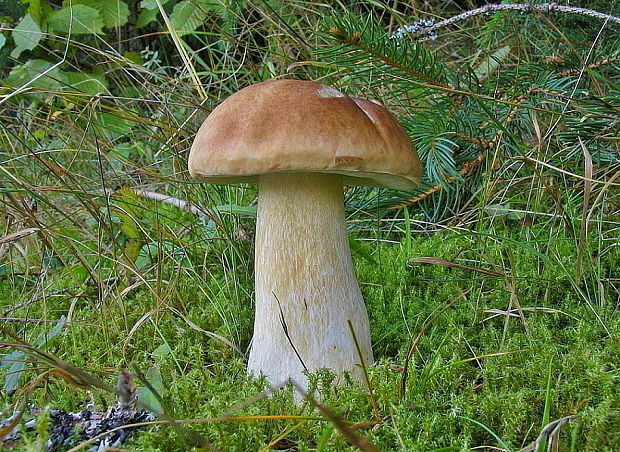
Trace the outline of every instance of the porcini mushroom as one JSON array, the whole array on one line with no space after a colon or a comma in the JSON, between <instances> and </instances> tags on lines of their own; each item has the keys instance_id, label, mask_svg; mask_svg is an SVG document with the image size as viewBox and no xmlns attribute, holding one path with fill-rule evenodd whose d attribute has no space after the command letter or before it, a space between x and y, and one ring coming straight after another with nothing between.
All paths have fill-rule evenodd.
<instances>
[{"instance_id":1,"label":"porcini mushroom","mask_svg":"<svg viewBox=\"0 0 620 452\"><path fill-rule=\"evenodd\" d=\"M189 170L191 175L209 183L221 184L247 182L258 183L258 211L255 241L255 293L256 315L248 366L251 373L266 376L272 385L281 385L290 379L302 387L307 387L306 373L326 367L338 375L348 372L355 378L362 378L361 359L367 367L373 360L367 312L353 269L345 223L343 185L364 185L409 190L420 183L421 164L409 138L391 114L381 106L369 101L350 98L335 88L320 83L294 80L271 80L247 87L232 95L215 108L200 127L189 154ZM359 345L358 351L349 325L350 321Z\"/></svg>"}]
</instances>

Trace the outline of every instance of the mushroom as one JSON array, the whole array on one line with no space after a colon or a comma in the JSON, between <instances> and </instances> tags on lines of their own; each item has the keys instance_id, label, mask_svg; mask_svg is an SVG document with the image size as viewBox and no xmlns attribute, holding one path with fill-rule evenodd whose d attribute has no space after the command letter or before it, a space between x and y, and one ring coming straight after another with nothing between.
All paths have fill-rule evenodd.
<instances>
[{"instance_id":1,"label":"mushroom","mask_svg":"<svg viewBox=\"0 0 620 452\"><path fill-rule=\"evenodd\" d=\"M302 387L307 387L307 373L327 367L340 378L345 371L358 380L363 377L361 364L368 366L373 363L368 317L352 264L345 221L343 184L351 186L363 185L408 190L420 185L421 164L409 138L391 114L381 106L370 101L350 98L336 89L321 83L293 80L271 80L247 87L232 95L215 108L201 126L191 148L189 159L189 174L203 181L218 184L250 182L258 184L258 207L255 242L255 321L248 365L250 373L265 375L271 384L278 387L290 380Z\"/></svg>"}]
</instances>

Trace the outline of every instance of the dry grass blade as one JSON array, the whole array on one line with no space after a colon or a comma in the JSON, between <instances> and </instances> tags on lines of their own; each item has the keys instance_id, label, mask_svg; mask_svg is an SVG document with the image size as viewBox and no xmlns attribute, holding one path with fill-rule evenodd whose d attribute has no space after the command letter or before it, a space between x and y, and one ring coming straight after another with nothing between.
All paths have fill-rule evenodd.
<instances>
[{"instance_id":1,"label":"dry grass blade","mask_svg":"<svg viewBox=\"0 0 620 452\"><path fill-rule=\"evenodd\" d=\"M9 347L17 349L31 356L37 360L58 369L62 375L68 374L82 385L87 386L95 387L112 393L116 393L116 388L108 384L104 381L91 375L85 371L70 364L53 355L30 344L24 341L13 333L5 328L0 326L0 331L15 340L15 343L7 342L0 342L0 347Z\"/></svg>"},{"instance_id":2,"label":"dry grass blade","mask_svg":"<svg viewBox=\"0 0 620 452\"><path fill-rule=\"evenodd\" d=\"M139 196L175 206L180 209L198 216L204 216L216 222L221 223L217 216L211 214L204 209L189 201L164 194L156 192L127 187L128 190ZM108 196L115 194L115 191L110 189L102 189L97 192L101 192Z\"/></svg>"},{"instance_id":3,"label":"dry grass blade","mask_svg":"<svg viewBox=\"0 0 620 452\"><path fill-rule=\"evenodd\" d=\"M588 233L588 211L590 203L590 199L592 190L592 185L591 181L593 177L593 162L592 157L588 149L580 136L579 138L579 142L583 152L585 163L585 169L584 190L582 208L582 217L579 240L577 248L577 254L575 268L575 280L578 285L583 277L583 264L584 250Z\"/></svg>"},{"instance_id":4,"label":"dry grass blade","mask_svg":"<svg viewBox=\"0 0 620 452\"><path fill-rule=\"evenodd\" d=\"M242 356L245 354L234 344L229 340L222 336L212 332L205 330L190 320L179 311L172 307L168 307L171 311L183 319L189 327L208 336L221 342L225 344L237 352Z\"/></svg>"},{"instance_id":5,"label":"dry grass blade","mask_svg":"<svg viewBox=\"0 0 620 452\"><path fill-rule=\"evenodd\" d=\"M297 349L294 344L290 336L288 329L287 323L286 323L280 301L274 292L272 293L277 302L279 311L279 320L286 338L294 352L296 356L300 362L305 372L309 371Z\"/></svg>"},{"instance_id":6,"label":"dry grass blade","mask_svg":"<svg viewBox=\"0 0 620 452\"><path fill-rule=\"evenodd\" d=\"M6 436L10 434L19 423L21 421L23 413L21 411L17 411L13 416L12 420L7 425L0 428L0 441L3 441Z\"/></svg>"},{"instance_id":7,"label":"dry grass blade","mask_svg":"<svg viewBox=\"0 0 620 452\"><path fill-rule=\"evenodd\" d=\"M359 449L365 452L380 452L378 448L371 442L367 439L355 433L351 427L345 423L343 419L338 416L327 407L319 403L299 385L293 382L297 391L326 417L350 443Z\"/></svg>"},{"instance_id":8,"label":"dry grass blade","mask_svg":"<svg viewBox=\"0 0 620 452\"><path fill-rule=\"evenodd\" d=\"M262 399L273 396L277 392L281 390L286 384L284 381L282 384L276 385L269 387L265 390L260 392L245 400L234 405L222 413L221 417L224 418L229 417L234 413L243 409Z\"/></svg>"},{"instance_id":9,"label":"dry grass blade","mask_svg":"<svg viewBox=\"0 0 620 452\"><path fill-rule=\"evenodd\" d=\"M620 183L615 183L607 181L595 179L562 169L557 166L547 163L547 162L530 157L514 157L513 160L521 160L527 163L536 164L550 169L559 173L567 175L577 179L587 181L593 184L605 184L610 185L616 187L620 187Z\"/></svg>"},{"instance_id":10,"label":"dry grass blade","mask_svg":"<svg viewBox=\"0 0 620 452\"><path fill-rule=\"evenodd\" d=\"M620 170L614 173L600 190L596 198L592 204L591 208L587 215L586 222L589 222L597 205L600 203L603 197L615 180L620 178Z\"/></svg>"},{"instance_id":11,"label":"dry grass blade","mask_svg":"<svg viewBox=\"0 0 620 452\"><path fill-rule=\"evenodd\" d=\"M190 57L186 49L177 32L171 22L168 14L164 8L160 0L156 0L156 3L176 48L183 62L185 67L202 99L207 99L207 94L203 87L199 77Z\"/></svg>"},{"instance_id":12,"label":"dry grass blade","mask_svg":"<svg viewBox=\"0 0 620 452\"><path fill-rule=\"evenodd\" d=\"M353 338L360 362L365 382L369 391L369 394L373 410L373 415L378 422L380 418L379 410L374 391L369 378L367 366L363 357L359 343L351 320L348 318L348 325Z\"/></svg>"},{"instance_id":13,"label":"dry grass blade","mask_svg":"<svg viewBox=\"0 0 620 452\"><path fill-rule=\"evenodd\" d=\"M549 423L544 427L535 441L519 451L520 452L536 452L540 450L540 447L545 439L548 438L548 446L547 450L552 451L559 451L559 436L561 428L571 420L575 416L566 416Z\"/></svg>"},{"instance_id":14,"label":"dry grass blade","mask_svg":"<svg viewBox=\"0 0 620 452\"><path fill-rule=\"evenodd\" d=\"M576 319L576 317L563 311L557 309L544 307L524 307L520 308L513 308L508 310L494 309L487 309L483 311L486 313L493 314L481 321L485 322L502 315L518 318L522 317L519 313L527 311L535 311L547 313L557 313L565 315L574 319Z\"/></svg>"},{"instance_id":15,"label":"dry grass blade","mask_svg":"<svg viewBox=\"0 0 620 452\"><path fill-rule=\"evenodd\" d=\"M120 6L87 11L56 0L53 10L10 6L31 1L0 0L10 19L0 32L0 67L0 324L23 340L0 333L5 412L0 439L11 423L32 447L45 448L45 429L20 430L37 412L25 410L27 401L77 413L84 395L136 410L137 401L164 415L147 423L145 418L126 419L81 438L61 449L88 450L134 426L145 428L120 449L211 450L193 431L223 450L336 450L455 449L519 451L620 450L620 441L609 427L617 420L618 367L613 333L619 329L620 181L617 20L582 14L558 16L557 3L486 6L453 23L454 2L427 2L423 12L417 2L363 2L158 0L90 3ZM253 247L249 240L258 189L255 185L225 186L189 181L187 152L203 119L219 102L247 84L282 78L326 82L348 96L377 100L394 114L418 149L424 168L424 186L413 192L358 188L346 191L350 240L365 243L355 262L372 323L376 365L356 359L362 385L342 386L320 373L302 412L300 394L281 393L286 381L274 387L244 372L252 333ZM388 36L411 19L439 27L436 41L415 43L413 34L398 40ZM91 15L107 24L98 33L62 32L62 13L70 13L74 25ZM301 346L287 327L286 310L272 318L291 352ZM15 51L18 36L40 39L35 48ZM143 369L122 377L129 383L115 384L118 366ZM136 399L128 377L135 377L141 399ZM26 28L34 19L41 35ZM419 279L411 269L434 274ZM268 416L291 411L302 416ZM575 414L570 423L553 420ZM541 391L513 390L535 386Z\"/></svg>"},{"instance_id":16,"label":"dry grass blade","mask_svg":"<svg viewBox=\"0 0 620 452\"><path fill-rule=\"evenodd\" d=\"M132 337L139 328L153 315L160 312L164 312L166 310L162 308L154 308L141 316L134 324L124 340L125 344L124 348L126 347Z\"/></svg>"},{"instance_id":17,"label":"dry grass blade","mask_svg":"<svg viewBox=\"0 0 620 452\"><path fill-rule=\"evenodd\" d=\"M39 231L41 228L27 228L25 229L8 234L0 238L0 244L9 243L13 241L18 240Z\"/></svg>"},{"instance_id":18,"label":"dry grass blade","mask_svg":"<svg viewBox=\"0 0 620 452\"><path fill-rule=\"evenodd\" d=\"M446 267L458 268L463 269L470 270L482 273L490 276L497 277L506 277L503 273L487 269L452 262L447 260L431 257L418 257L409 259L408 262L413 263L422 263L438 265Z\"/></svg>"},{"instance_id":19,"label":"dry grass blade","mask_svg":"<svg viewBox=\"0 0 620 452\"><path fill-rule=\"evenodd\" d=\"M505 280L505 287L509 294L509 305L505 311L512 312L514 306L527 334L530 334L530 330L523 311L520 300L518 295L517 284L514 278L510 278ZM502 345L507 337L508 331L510 316L506 316L504 324L504 329L502 337Z\"/></svg>"},{"instance_id":20,"label":"dry grass blade","mask_svg":"<svg viewBox=\"0 0 620 452\"><path fill-rule=\"evenodd\" d=\"M234 350L242 356L244 356L244 354L234 343L222 336L204 329L199 326L190 320L178 310L172 307L166 307L169 310L179 317L191 328L223 343ZM125 339L125 344L128 344L130 339L142 325L156 313L165 312L166 308L155 308L144 314L133 326Z\"/></svg>"}]
</instances>

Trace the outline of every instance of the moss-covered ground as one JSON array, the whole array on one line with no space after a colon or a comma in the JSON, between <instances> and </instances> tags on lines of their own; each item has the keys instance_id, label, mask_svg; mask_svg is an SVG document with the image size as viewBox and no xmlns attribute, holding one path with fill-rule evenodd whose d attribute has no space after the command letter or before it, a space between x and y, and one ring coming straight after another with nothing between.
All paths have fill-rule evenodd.
<instances>
[{"instance_id":1,"label":"moss-covered ground","mask_svg":"<svg viewBox=\"0 0 620 452\"><path fill-rule=\"evenodd\" d=\"M611 451L620 449L620 318L609 280L620 265L617 246L596 268L597 280L590 279L589 271L579 285L574 281L574 242L560 235L549 239L549 226L508 225L511 238L447 231L413 237L399 242L362 241L375 262L356 257L357 272L368 307L377 363L368 371L379 417L373 417L372 400L366 388L356 383L334 388L328 373L313 378L320 401L351 423L370 425L356 431L369 439L381 450L462 450L481 445L517 451L536 439L546 421L574 415L559 436L566 450ZM12 313L13 317L54 320L70 316L62 333L38 346L76 366L110 381L121 368L137 369L152 376L155 371L167 414L175 419L294 415L321 416L309 402L297 407L292 389L267 397L257 397L266 386L246 374L244 356L204 331L229 339L244 353L250 340L252 323L251 266L236 264L233 278L223 265L211 265L209 273L185 280L174 275L180 270L164 267L160 281L118 282L113 298L102 297L84 274L69 266L59 271L49 284L58 295L50 295ZM351 447L329 421L276 419L234 420L185 425L224 451L258 450L276 442L281 434L299 450L345 450ZM115 396L81 387L57 376L41 381L29 400L38 405L75 411L89 404L112 404ZM193 447L187 431L160 424L138 432L125 447L137 450L179 450ZM27 282L3 280L0 286L3 310L25 300ZM491 274L476 270L408 262L411 257L429 256L496 272ZM55 323L13 324L15 330L32 342ZM221 243L214 252L251 256L251 243L240 243L233 249ZM43 370L36 364L22 375L20 387ZM413 342L404 391L400 391L405 357Z\"/></svg>"}]
</instances>

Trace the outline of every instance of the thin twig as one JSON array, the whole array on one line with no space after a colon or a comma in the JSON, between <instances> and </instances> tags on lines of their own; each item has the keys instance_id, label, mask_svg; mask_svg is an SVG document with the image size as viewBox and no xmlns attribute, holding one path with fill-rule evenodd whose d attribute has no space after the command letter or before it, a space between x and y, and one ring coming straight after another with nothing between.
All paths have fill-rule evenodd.
<instances>
[{"instance_id":1,"label":"thin twig","mask_svg":"<svg viewBox=\"0 0 620 452\"><path fill-rule=\"evenodd\" d=\"M11 313L17 310L25 307L40 300L53 297L65 296L68 297L84 297L83 293L75 294L71 293L65 294L72 290L79 289L83 285L77 285L75 286L69 287L52 292L43 293L42 295L32 298L28 300L12 306L6 310L2 311L1 315L6 315Z\"/></svg>"},{"instance_id":2,"label":"thin twig","mask_svg":"<svg viewBox=\"0 0 620 452\"><path fill-rule=\"evenodd\" d=\"M140 197L155 200L161 202L170 204L195 215L200 216L205 216L217 222L216 218L194 204L188 201L163 194L155 192L131 188L128 189ZM99 191L107 195L111 195L115 193L115 191L110 189L103 189Z\"/></svg>"},{"instance_id":3,"label":"thin twig","mask_svg":"<svg viewBox=\"0 0 620 452\"><path fill-rule=\"evenodd\" d=\"M620 24L620 17L585 8L562 5L552 2L547 3L533 4L528 3L514 4L490 4L477 8L438 22L431 19L424 19L397 29L390 37L392 39L399 39L409 35L414 38L419 39L435 39L437 30L453 24L476 16L488 14L500 11L519 11L527 13L535 12L543 14L557 13L574 14L590 17L609 22Z\"/></svg>"},{"instance_id":4,"label":"thin twig","mask_svg":"<svg viewBox=\"0 0 620 452\"><path fill-rule=\"evenodd\" d=\"M275 293L272 290L272 293L277 302L279 310L280 318L280 322L284 333L287 339L293 350L300 362L305 372L309 372L309 370L305 364L302 358L294 344L290 336L286 322L284 316L280 301Z\"/></svg>"},{"instance_id":5,"label":"thin twig","mask_svg":"<svg viewBox=\"0 0 620 452\"><path fill-rule=\"evenodd\" d=\"M616 61L620 60L620 55L614 55L599 61L592 63L585 67L587 70L591 70L596 69L600 67L614 63ZM582 69L572 69L561 72L560 75L564 76L568 76L579 75Z\"/></svg>"}]
</instances>

